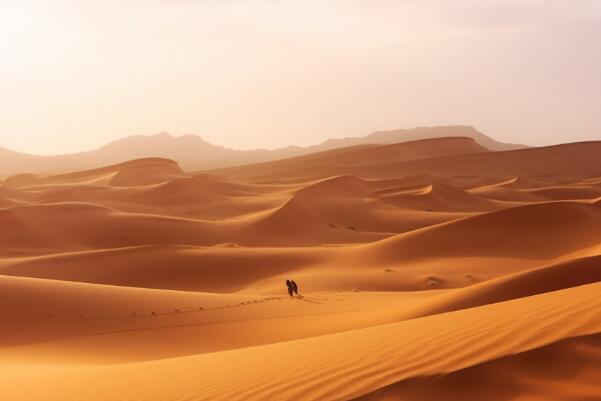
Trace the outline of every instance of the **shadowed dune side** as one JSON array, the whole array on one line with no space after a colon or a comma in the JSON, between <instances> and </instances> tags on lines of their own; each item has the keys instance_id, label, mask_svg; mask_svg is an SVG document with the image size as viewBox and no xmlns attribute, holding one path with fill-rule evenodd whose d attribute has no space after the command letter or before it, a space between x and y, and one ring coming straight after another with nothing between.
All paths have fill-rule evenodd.
<instances>
[{"instance_id":1,"label":"shadowed dune side","mask_svg":"<svg viewBox=\"0 0 601 401\"><path fill-rule=\"evenodd\" d=\"M158 288L181 290L219 292L225 293L245 289L256 291L262 289L252 284L261 280L286 274L304 268L331 260L331 251L327 248L231 248L223 247L201 248L186 246L166 246L151 245L144 246L38 256L34 257L0 259L0 274L7 275L133 287ZM278 287L281 287L283 280L278 279Z\"/></svg>"},{"instance_id":2,"label":"shadowed dune side","mask_svg":"<svg viewBox=\"0 0 601 401\"><path fill-rule=\"evenodd\" d=\"M6 254L24 255L113 248L151 244L184 244L207 245L224 242L229 238L218 224L163 216L126 213L92 204L82 203L58 203L54 204L16 207L9 209L0 210L0 223L5 229L0 232L0 241L3 245L2 253Z\"/></svg>"},{"instance_id":3,"label":"shadowed dune side","mask_svg":"<svg viewBox=\"0 0 601 401\"><path fill-rule=\"evenodd\" d=\"M95 285L77 282L19 277L0 276L0 285L3 295L12 302L0 305L3 316L10 318L11 322L26 321L32 321L47 317L51 313L55 319L66 316L77 317L83 312L89 317L127 316L132 311L150 314L151 311L170 311L169 306L198 309L198 305L208 308L227 305L243 301L248 296L232 293L224 294L150 289L121 286ZM77 303L73 303L73 299L78 299ZM18 303L19 307L14 306Z\"/></svg>"}]
</instances>

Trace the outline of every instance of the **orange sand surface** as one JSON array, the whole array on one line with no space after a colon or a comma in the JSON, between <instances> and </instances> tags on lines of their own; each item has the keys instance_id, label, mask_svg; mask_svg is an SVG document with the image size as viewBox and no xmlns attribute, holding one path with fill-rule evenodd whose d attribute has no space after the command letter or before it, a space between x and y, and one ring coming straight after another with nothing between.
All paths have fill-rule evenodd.
<instances>
[{"instance_id":1,"label":"orange sand surface","mask_svg":"<svg viewBox=\"0 0 601 401\"><path fill-rule=\"evenodd\" d=\"M118 400L397 400L588 401L601 399L601 161L601 141L492 152L468 138L451 137L385 145L360 145L247 166L202 172L184 172L176 162L161 158L141 159L102 168L54 176L34 176L25 171L0 183L0 391L1 400L97 401ZM295 279L303 296L288 297L285 280Z\"/></svg>"}]
</instances>

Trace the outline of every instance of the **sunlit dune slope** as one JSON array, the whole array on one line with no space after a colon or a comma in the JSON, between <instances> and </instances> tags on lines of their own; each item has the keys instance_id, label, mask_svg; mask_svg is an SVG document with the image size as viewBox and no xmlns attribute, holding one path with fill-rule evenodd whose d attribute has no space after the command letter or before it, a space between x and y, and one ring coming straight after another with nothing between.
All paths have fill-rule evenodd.
<instances>
[{"instance_id":1,"label":"sunlit dune slope","mask_svg":"<svg viewBox=\"0 0 601 401\"><path fill-rule=\"evenodd\" d=\"M589 401L601 393L599 382L601 378L598 367L601 363L601 336L597 334L567 340L513 356L509 356L448 374L416 378L403 381L355 399L355 401L456 401L470 399L484 399L494 401L523 400L556 400Z\"/></svg>"},{"instance_id":2,"label":"sunlit dune slope","mask_svg":"<svg viewBox=\"0 0 601 401\"><path fill-rule=\"evenodd\" d=\"M95 285L21 278L0 278L0 286L9 302L1 307L7 326L0 337L3 346L18 346L5 351L5 355L21 355L27 359L58 358L80 363L89 363L146 360L235 348L334 333L496 303L596 282L601 276L598 268L599 256L544 267L460 289L444 292L426 292L422 294L398 293L342 293L322 292L301 302L287 297L261 296L245 293L233 294L219 294L138 289L129 287ZM234 339L218 335L231 330L249 333L243 338ZM177 348L172 342L177 337ZM78 355L60 355L66 352ZM79 302L71 302L75 297Z\"/></svg>"},{"instance_id":3,"label":"sunlit dune slope","mask_svg":"<svg viewBox=\"0 0 601 401\"><path fill-rule=\"evenodd\" d=\"M7 361L2 362L3 374L0 383L12 400L32 400L43 392L45 400L59 400L77 395L87 400L104 400L109 392L114 399L171 399L185 397L212 400L296 399L301 400L342 400L356 398L409 379L454 372L497 359L543 347L567 338L594 334L601 331L601 323L598 312L601 302L598 283L481 307L364 329L294 341L195 356L134 364L116 365L102 368L13 364L10 370L5 369ZM25 385L33 380L40 385L35 387Z\"/></svg>"}]
</instances>

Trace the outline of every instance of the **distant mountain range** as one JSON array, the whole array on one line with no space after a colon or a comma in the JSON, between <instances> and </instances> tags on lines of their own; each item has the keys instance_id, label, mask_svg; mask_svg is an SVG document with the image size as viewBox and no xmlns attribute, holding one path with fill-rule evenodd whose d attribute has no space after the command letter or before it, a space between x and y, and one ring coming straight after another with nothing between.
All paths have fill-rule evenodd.
<instances>
[{"instance_id":1,"label":"distant mountain range","mask_svg":"<svg viewBox=\"0 0 601 401\"><path fill-rule=\"evenodd\" d=\"M389 131L378 131L362 137L352 137L328 140L318 145L305 147L292 146L271 150L262 149L252 150L237 150L211 144L196 135L173 136L167 133L161 133L147 136L139 135L123 138L91 151L53 156L41 156L22 153L0 147L0 177L8 177L15 174L25 173L40 174L54 174L94 168L123 162L134 159L149 157L160 157L176 160L185 171L196 171L228 167L270 161L356 145L373 144L388 144L440 137L466 137L474 139L481 146L494 151L518 149L527 146L498 142L469 126L441 126L439 127L422 127Z\"/></svg>"}]
</instances>

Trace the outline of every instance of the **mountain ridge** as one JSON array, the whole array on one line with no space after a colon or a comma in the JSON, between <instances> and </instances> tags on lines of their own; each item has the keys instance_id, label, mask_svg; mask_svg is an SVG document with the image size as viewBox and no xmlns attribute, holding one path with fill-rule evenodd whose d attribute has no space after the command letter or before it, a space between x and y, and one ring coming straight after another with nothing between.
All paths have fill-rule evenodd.
<instances>
[{"instance_id":1,"label":"mountain ridge","mask_svg":"<svg viewBox=\"0 0 601 401\"><path fill-rule=\"evenodd\" d=\"M301 147L293 145L275 149L261 149L239 150L213 144L196 135L189 134L177 136L164 132L151 135L136 135L125 137L89 151L59 155L33 155L0 147L0 177L6 177L16 174L26 173L41 174L57 174L115 164L138 158L159 157L172 159L178 162L184 170L190 171L223 168L270 161L305 155L312 153L358 145L382 145L423 139L452 136L470 137L489 150L502 150L522 148L527 146L499 142L489 137L470 126L439 126L437 127L421 127L388 131L377 131L362 137L332 138L313 146Z\"/></svg>"}]
</instances>

